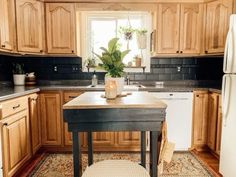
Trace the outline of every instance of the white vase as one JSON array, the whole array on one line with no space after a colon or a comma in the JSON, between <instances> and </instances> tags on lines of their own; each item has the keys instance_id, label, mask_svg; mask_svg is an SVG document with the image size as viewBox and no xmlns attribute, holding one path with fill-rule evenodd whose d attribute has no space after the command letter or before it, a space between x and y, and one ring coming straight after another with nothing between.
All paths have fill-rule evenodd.
<instances>
[{"instance_id":1,"label":"white vase","mask_svg":"<svg viewBox=\"0 0 236 177\"><path fill-rule=\"evenodd\" d=\"M111 77L107 77L106 75L105 79L105 83L109 80L115 81L116 82L117 90L117 95L121 95L124 88L124 77L115 78Z\"/></svg>"},{"instance_id":2,"label":"white vase","mask_svg":"<svg viewBox=\"0 0 236 177\"><path fill-rule=\"evenodd\" d=\"M25 85L25 74L15 74L14 73L13 78L14 85L18 86L22 86Z\"/></svg>"}]
</instances>

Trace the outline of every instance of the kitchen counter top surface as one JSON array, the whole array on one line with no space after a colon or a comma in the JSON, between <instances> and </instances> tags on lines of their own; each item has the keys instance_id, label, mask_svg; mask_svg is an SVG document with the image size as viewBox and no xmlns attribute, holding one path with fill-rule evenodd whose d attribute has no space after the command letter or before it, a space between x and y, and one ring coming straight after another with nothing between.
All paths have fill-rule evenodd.
<instances>
[{"instance_id":1,"label":"kitchen counter top surface","mask_svg":"<svg viewBox=\"0 0 236 177\"><path fill-rule=\"evenodd\" d=\"M34 93L38 92L41 90L37 87L30 87L18 86L12 87L14 86L0 86L0 101L4 101L10 99L18 97L23 96Z\"/></svg>"},{"instance_id":2,"label":"kitchen counter top surface","mask_svg":"<svg viewBox=\"0 0 236 177\"><path fill-rule=\"evenodd\" d=\"M14 98L41 91L54 91L52 90L58 91L56 90L65 91L104 91L104 85L98 85L95 87L91 87L91 85L42 85L30 87L18 86L15 87L11 86L1 86L0 84L0 101L4 101L5 100ZM207 90L218 93L221 93L221 88L213 86L208 86L188 85L164 85L158 86L150 84L143 84L139 85L135 85L125 86L125 91L140 91L161 92L190 92L198 90Z\"/></svg>"}]
</instances>

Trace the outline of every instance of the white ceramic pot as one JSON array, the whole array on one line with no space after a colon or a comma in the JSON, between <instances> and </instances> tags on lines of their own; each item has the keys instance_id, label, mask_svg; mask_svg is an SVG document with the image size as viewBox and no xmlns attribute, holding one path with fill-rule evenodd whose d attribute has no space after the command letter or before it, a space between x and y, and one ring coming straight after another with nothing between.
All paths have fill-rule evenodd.
<instances>
[{"instance_id":1,"label":"white ceramic pot","mask_svg":"<svg viewBox=\"0 0 236 177\"><path fill-rule=\"evenodd\" d=\"M141 49L146 49L147 45L146 47L147 43L147 35L145 34L138 34L137 36L137 40L138 48Z\"/></svg>"},{"instance_id":2,"label":"white ceramic pot","mask_svg":"<svg viewBox=\"0 0 236 177\"><path fill-rule=\"evenodd\" d=\"M14 73L13 78L14 85L18 86L22 86L25 85L25 74L15 74Z\"/></svg>"},{"instance_id":3,"label":"white ceramic pot","mask_svg":"<svg viewBox=\"0 0 236 177\"><path fill-rule=\"evenodd\" d=\"M109 80L115 81L116 82L117 90L117 95L121 95L124 88L124 77L115 78L111 77L107 77L106 75L105 79L105 83Z\"/></svg>"}]
</instances>

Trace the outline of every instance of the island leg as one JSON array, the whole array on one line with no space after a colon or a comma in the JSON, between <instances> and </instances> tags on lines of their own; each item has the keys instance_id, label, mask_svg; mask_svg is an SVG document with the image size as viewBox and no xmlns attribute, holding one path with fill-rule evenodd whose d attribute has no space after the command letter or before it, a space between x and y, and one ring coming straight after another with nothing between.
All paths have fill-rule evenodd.
<instances>
[{"instance_id":1,"label":"island leg","mask_svg":"<svg viewBox=\"0 0 236 177\"><path fill-rule=\"evenodd\" d=\"M93 151L92 136L92 132L87 132L88 136L88 164L89 166L93 164Z\"/></svg>"},{"instance_id":2,"label":"island leg","mask_svg":"<svg viewBox=\"0 0 236 177\"><path fill-rule=\"evenodd\" d=\"M146 167L146 132L145 131L141 131L141 164L145 169Z\"/></svg>"},{"instance_id":3,"label":"island leg","mask_svg":"<svg viewBox=\"0 0 236 177\"><path fill-rule=\"evenodd\" d=\"M150 176L153 177L157 177L158 172L157 169L158 159L159 153L156 151L158 150L157 147L158 136L159 132L155 131L151 131L150 134Z\"/></svg>"},{"instance_id":4,"label":"island leg","mask_svg":"<svg viewBox=\"0 0 236 177\"><path fill-rule=\"evenodd\" d=\"M81 156L80 151L80 143L78 133L77 131L73 131L72 133L73 139L73 161L74 173L74 177L80 177L82 173L82 171L80 169L81 164L80 163Z\"/></svg>"}]
</instances>

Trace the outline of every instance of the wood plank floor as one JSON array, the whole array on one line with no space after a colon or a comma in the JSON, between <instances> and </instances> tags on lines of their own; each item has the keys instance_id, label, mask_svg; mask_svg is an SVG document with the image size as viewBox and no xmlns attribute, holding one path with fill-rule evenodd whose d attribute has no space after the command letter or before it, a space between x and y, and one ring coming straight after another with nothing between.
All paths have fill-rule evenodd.
<instances>
[{"instance_id":1,"label":"wood plank floor","mask_svg":"<svg viewBox=\"0 0 236 177\"><path fill-rule=\"evenodd\" d=\"M195 150L192 151L196 158L202 162L208 169L210 171L214 174L215 177L222 177L222 176L219 172L219 159L217 159L214 155L209 152L199 152Z\"/></svg>"}]
</instances>

